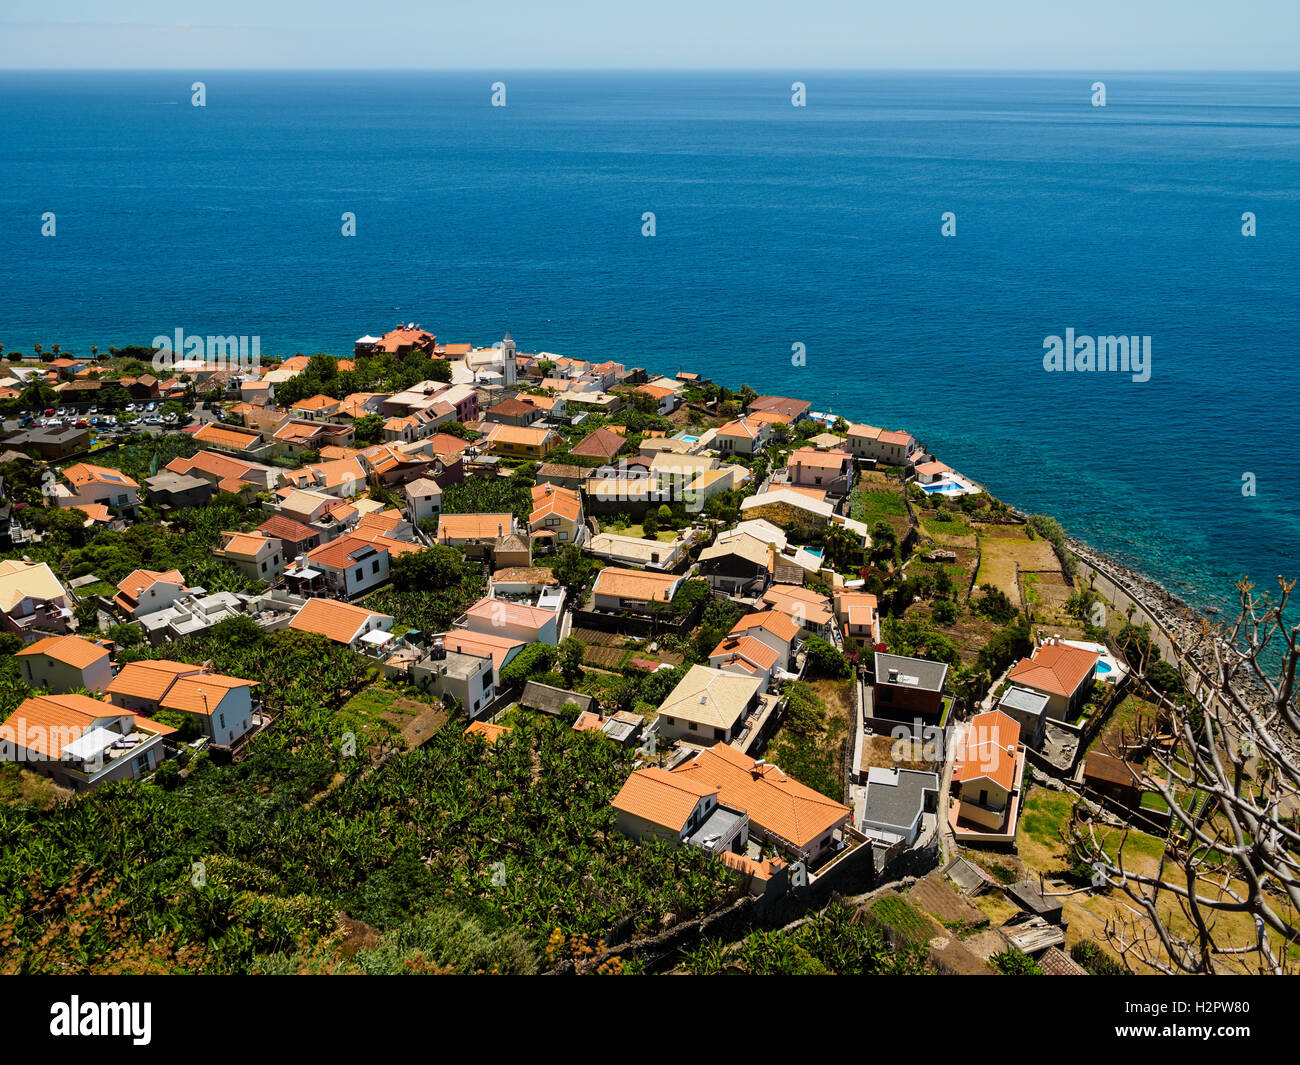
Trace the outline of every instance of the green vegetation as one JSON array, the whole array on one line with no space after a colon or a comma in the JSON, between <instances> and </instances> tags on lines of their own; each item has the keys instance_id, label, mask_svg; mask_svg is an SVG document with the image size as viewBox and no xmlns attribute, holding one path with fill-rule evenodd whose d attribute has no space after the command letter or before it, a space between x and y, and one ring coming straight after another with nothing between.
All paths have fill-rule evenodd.
<instances>
[{"instance_id":1,"label":"green vegetation","mask_svg":"<svg viewBox=\"0 0 1300 1065\"><path fill-rule=\"evenodd\" d=\"M353 961L361 971L392 971L423 944L444 944L423 957L436 970L461 960L467 970L527 971L541 942L553 932L599 934L631 914L635 930L648 931L668 912L687 919L731 897L733 876L723 865L692 849L635 843L616 832L610 800L631 768L626 751L552 721L524 719L493 746L467 741L456 728L445 728L418 750L393 755L366 774L297 726L315 715L301 706L284 724L256 738L250 758L228 768L197 759L188 778L173 790L135 783L114 785L43 812L26 805L0 808L0 973L309 971L331 965L341 913L384 933L374 951ZM337 680L298 660L275 673L306 672L302 685L326 697ZM193 882L193 862L203 862L206 878L201 888ZM462 953L465 935L477 946ZM325 790L340 770L345 779Z\"/></svg>"},{"instance_id":2,"label":"green vegetation","mask_svg":"<svg viewBox=\"0 0 1300 1065\"><path fill-rule=\"evenodd\" d=\"M769 742L763 757L778 765L794 779L820 793L840 802L845 798L839 755L848 724L842 718L830 715L825 702L807 681L794 681L786 684L783 689L787 702L786 717Z\"/></svg>"},{"instance_id":3,"label":"green vegetation","mask_svg":"<svg viewBox=\"0 0 1300 1065\"><path fill-rule=\"evenodd\" d=\"M456 617L486 593L488 582L479 565L465 558L458 549L441 544L422 551L405 553L392 560L391 584L376 591L366 598L364 605L369 609L392 615L402 627L427 633L445 631Z\"/></svg>"},{"instance_id":4,"label":"green vegetation","mask_svg":"<svg viewBox=\"0 0 1300 1065\"><path fill-rule=\"evenodd\" d=\"M1042 969L1032 958L1016 949L1010 947L990 958L990 962L1002 975L1045 975Z\"/></svg>"},{"instance_id":5,"label":"green vegetation","mask_svg":"<svg viewBox=\"0 0 1300 1065\"><path fill-rule=\"evenodd\" d=\"M863 487L853 493L851 504L851 517L855 520L869 524L884 518L905 516L907 512L905 501L899 492L890 490L876 491ZM864 482L870 484L880 482Z\"/></svg>"},{"instance_id":6,"label":"green vegetation","mask_svg":"<svg viewBox=\"0 0 1300 1065\"><path fill-rule=\"evenodd\" d=\"M933 927L931 921L902 897L892 893L881 896L870 905L870 912L881 924L897 933L903 940L916 945L926 944L933 935Z\"/></svg>"},{"instance_id":7,"label":"green vegetation","mask_svg":"<svg viewBox=\"0 0 1300 1065\"><path fill-rule=\"evenodd\" d=\"M706 943L684 956L682 968L692 975L715 975L725 973L757 975L916 975L930 971L924 947L909 944L892 950L882 934L857 911L836 902L794 930L761 931L752 933L738 944L729 947L719 942Z\"/></svg>"},{"instance_id":8,"label":"green vegetation","mask_svg":"<svg viewBox=\"0 0 1300 1065\"><path fill-rule=\"evenodd\" d=\"M339 399L355 392L401 392L425 380L449 382L451 378L450 364L443 358L432 358L417 350L401 356L382 353L352 359L355 369L340 371L337 357L326 354L312 355L305 371L276 386L276 404L286 408L301 400L319 394Z\"/></svg>"},{"instance_id":9,"label":"green vegetation","mask_svg":"<svg viewBox=\"0 0 1300 1065\"><path fill-rule=\"evenodd\" d=\"M850 675L851 667L841 651L823 638L816 636L811 636L803 643L806 656L806 675L811 680L822 678L843 678Z\"/></svg>"}]
</instances>

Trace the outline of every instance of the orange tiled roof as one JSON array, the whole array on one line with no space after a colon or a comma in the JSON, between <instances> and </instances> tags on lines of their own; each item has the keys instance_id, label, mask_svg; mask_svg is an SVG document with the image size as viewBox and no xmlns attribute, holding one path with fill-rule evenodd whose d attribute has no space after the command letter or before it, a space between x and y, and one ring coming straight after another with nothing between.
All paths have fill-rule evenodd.
<instances>
[{"instance_id":1,"label":"orange tiled roof","mask_svg":"<svg viewBox=\"0 0 1300 1065\"><path fill-rule=\"evenodd\" d=\"M17 657L42 654L52 659L82 670L108 656L109 652L105 647L77 636L66 635L48 637L32 643L16 653Z\"/></svg>"},{"instance_id":2,"label":"orange tiled roof","mask_svg":"<svg viewBox=\"0 0 1300 1065\"><path fill-rule=\"evenodd\" d=\"M605 595L637 600L667 602L671 601L671 588L679 578L672 575L615 567L606 567L598 573L593 592Z\"/></svg>"},{"instance_id":3,"label":"orange tiled roof","mask_svg":"<svg viewBox=\"0 0 1300 1065\"><path fill-rule=\"evenodd\" d=\"M116 586L120 593L119 600L125 597L131 605L138 601L143 591L159 581L184 585L183 575L178 570L154 571L141 569L134 571Z\"/></svg>"},{"instance_id":4,"label":"orange tiled roof","mask_svg":"<svg viewBox=\"0 0 1300 1065\"><path fill-rule=\"evenodd\" d=\"M851 812L847 807L811 789L789 777L775 765L762 765L730 746L720 743L703 751L695 758L675 768L672 774L717 791L720 804L749 813L752 823L801 848L807 845L830 828L847 820Z\"/></svg>"},{"instance_id":5,"label":"orange tiled roof","mask_svg":"<svg viewBox=\"0 0 1300 1065\"><path fill-rule=\"evenodd\" d=\"M214 423L206 423L193 434L195 440L246 450L256 446L262 437L259 433Z\"/></svg>"},{"instance_id":6,"label":"orange tiled roof","mask_svg":"<svg viewBox=\"0 0 1300 1065\"><path fill-rule=\"evenodd\" d=\"M81 510L87 517L90 522L108 522L112 520L112 516L107 506L101 503L94 503L90 504L78 504L73 508Z\"/></svg>"},{"instance_id":7,"label":"orange tiled roof","mask_svg":"<svg viewBox=\"0 0 1300 1065\"><path fill-rule=\"evenodd\" d=\"M729 635L722 640L709 656L711 665L714 658L725 657L729 659L739 658L770 672L780 658L779 652L754 637Z\"/></svg>"},{"instance_id":8,"label":"orange tiled roof","mask_svg":"<svg viewBox=\"0 0 1300 1065\"><path fill-rule=\"evenodd\" d=\"M454 630L444 635L443 642L446 649L485 658L489 657L493 660L494 668L499 670L505 663L506 658L513 649L525 646L523 641L493 634L478 633L466 630Z\"/></svg>"},{"instance_id":9,"label":"orange tiled roof","mask_svg":"<svg viewBox=\"0 0 1300 1065\"><path fill-rule=\"evenodd\" d=\"M581 512L581 498L578 492L547 483L535 485L532 489L533 510L529 520L530 526L553 514L575 522L579 519Z\"/></svg>"},{"instance_id":10,"label":"orange tiled roof","mask_svg":"<svg viewBox=\"0 0 1300 1065\"><path fill-rule=\"evenodd\" d=\"M307 554L308 560L312 563L326 566L336 570L345 570L354 563L356 556L363 554L367 556L384 548L367 540L346 534L332 541L314 549Z\"/></svg>"},{"instance_id":11,"label":"orange tiled roof","mask_svg":"<svg viewBox=\"0 0 1300 1065\"><path fill-rule=\"evenodd\" d=\"M606 427L600 427L586 436L570 449L570 454L582 457L608 459L616 455L626 442L623 436Z\"/></svg>"},{"instance_id":12,"label":"orange tiled roof","mask_svg":"<svg viewBox=\"0 0 1300 1065\"><path fill-rule=\"evenodd\" d=\"M468 736L478 736L483 738L484 742L491 744L496 742L507 733L511 731L511 727L498 725L484 721L474 721L467 727L464 734Z\"/></svg>"},{"instance_id":13,"label":"orange tiled roof","mask_svg":"<svg viewBox=\"0 0 1300 1065\"><path fill-rule=\"evenodd\" d=\"M1073 695L1096 668L1099 657L1096 653L1062 643L1047 643L1037 648L1031 658L1023 659L1007 674L1009 680L1038 690L1068 697Z\"/></svg>"},{"instance_id":14,"label":"orange tiled roof","mask_svg":"<svg viewBox=\"0 0 1300 1065\"><path fill-rule=\"evenodd\" d=\"M1009 791L1014 785L1020 729L1018 722L1003 712L994 710L971 717L959 756L955 760L952 776L953 781L971 781L987 778Z\"/></svg>"},{"instance_id":15,"label":"orange tiled roof","mask_svg":"<svg viewBox=\"0 0 1300 1065\"><path fill-rule=\"evenodd\" d=\"M655 767L633 771L611 803L616 809L680 833L701 799L716 794L718 789Z\"/></svg>"},{"instance_id":16,"label":"orange tiled roof","mask_svg":"<svg viewBox=\"0 0 1300 1065\"><path fill-rule=\"evenodd\" d=\"M133 662L123 666L105 690L111 695L121 695L157 703L180 676L203 673L202 667L186 663L159 659Z\"/></svg>"},{"instance_id":17,"label":"orange tiled roof","mask_svg":"<svg viewBox=\"0 0 1300 1065\"><path fill-rule=\"evenodd\" d=\"M309 526L283 515L276 514L270 517L256 529L271 537L275 537L294 545L307 541L318 533Z\"/></svg>"},{"instance_id":18,"label":"orange tiled roof","mask_svg":"<svg viewBox=\"0 0 1300 1065\"><path fill-rule=\"evenodd\" d=\"M220 535L231 537L225 543L221 550L226 555L244 559L254 559L261 550L268 544L272 542L272 538L254 533L230 532L224 532Z\"/></svg>"},{"instance_id":19,"label":"orange tiled roof","mask_svg":"<svg viewBox=\"0 0 1300 1065\"><path fill-rule=\"evenodd\" d=\"M846 452L836 450L820 451L813 448L802 448L791 453L787 461L787 468L792 468L798 465L815 468L838 470L847 462L851 462L851 456Z\"/></svg>"},{"instance_id":20,"label":"orange tiled roof","mask_svg":"<svg viewBox=\"0 0 1300 1065\"><path fill-rule=\"evenodd\" d=\"M763 595L762 601L769 606L784 613L800 616L814 624L825 624L832 616L829 600L825 596L799 586L778 584L770 587Z\"/></svg>"},{"instance_id":21,"label":"orange tiled roof","mask_svg":"<svg viewBox=\"0 0 1300 1065\"><path fill-rule=\"evenodd\" d=\"M117 470L82 462L68 467L63 471L64 478L76 488L96 483L103 483L131 487L139 487L136 481Z\"/></svg>"},{"instance_id":22,"label":"orange tiled roof","mask_svg":"<svg viewBox=\"0 0 1300 1065\"><path fill-rule=\"evenodd\" d=\"M290 622L290 628L302 631L323 635L336 642L349 644L367 618L381 616L373 612L353 605L332 600L309 598Z\"/></svg>"},{"instance_id":23,"label":"orange tiled roof","mask_svg":"<svg viewBox=\"0 0 1300 1065\"><path fill-rule=\"evenodd\" d=\"M749 403L747 410L758 412L768 411L778 413L792 418L796 418L811 407L811 403L807 401L778 396L759 396Z\"/></svg>"},{"instance_id":24,"label":"orange tiled roof","mask_svg":"<svg viewBox=\"0 0 1300 1065\"><path fill-rule=\"evenodd\" d=\"M513 516L507 513L485 514L450 514L444 513L440 515L436 539L440 541L445 538L458 540L493 539L510 534L513 528Z\"/></svg>"},{"instance_id":25,"label":"orange tiled roof","mask_svg":"<svg viewBox=\"0 0 1300 1065\"><path fill-rule=\"evenodd\" d=\"M298 401L292 405L292 409L315 411L335 408L339 405L340 401L324 394L318 394Z\"/></svg>"},{"instance_id":26,"label":"orange tiled roof","mask_svg":"<svg viewBox=\"0 0 1300 1065\"><path fill-rule=\"evenodd\" d=\"M257 682L213 673L205 673L195 676L177 678L161 699L160 705L166 709L189 713L197 713L209 716L219 705L227 693L235 688L256 686Z\"/></svg>"},{"instance_id":27,"label":"orange tiled roof","mask_svg":"<svg viewBox=\"0 0 1300 1065\"><path fill-rule=\"evenodd\" d=\"M57 761L61 758L63 747L81 737L97 719L121 717L124 712L110 704L81 695L64 694L32 697L23 701L0 727L0 741L17 742L47 758Z\"/></svg>"},{"instance_id":28,"label":"orange tiled roof","mask_svg":"<svg viewBox=\"0 0 1300 1065\"><path fill-rule=\"evenodd\" d=\"M731 630L732 634L739 634L755 628L761 628L771 633L784 642L791 643L799 633L799 627L787 614L777 610L770 609L749 614L741 618Z\"/></svg>"}]
</instances>

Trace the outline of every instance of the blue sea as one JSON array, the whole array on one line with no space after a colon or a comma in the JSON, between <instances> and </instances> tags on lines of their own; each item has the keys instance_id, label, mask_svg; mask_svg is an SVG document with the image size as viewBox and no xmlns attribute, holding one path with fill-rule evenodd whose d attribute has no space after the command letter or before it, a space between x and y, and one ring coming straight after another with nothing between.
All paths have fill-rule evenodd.
<instances>
[{"instance_id":1,"label":"blue sea","mask_svg":"<svg viewBox=\"0 0 1300 1065\"><path fill-rule=\"evenodd\" d=\"M415 320L445 340L490 343L509 330L523 349L621 361L670 372L688 366L722 381L806 398L855 420L911 430L945 461L1018 507L1053 514L1073 533L1163 582L1197 605L1225 603L1235 578L1300 574L1297 456L1300 300L1300 74L835 74L789 73L0 73L1 342L10 350L57 343L76 353L185 332L260 335L264 354L349 353L354 337ZM1151 375L1045 372L1044 338L1075 334L1151 336ZM807 83L807 107L791 106L792 81ZM206 107L190 106L192 81L206 82ZM1091 83L1105 80L1108 106L1093 107ZM56 212L57 237L40 236L44 211ZM357 236L341 236L341 214L355 211ZM496 80L506 82L506 107L490 106ZM941 236L942 213L956 214L956 236ZM1245 211L1256 215L1257 236L1241 235ZM806 346L806 366L791 365L793 344ZM642 236L643 213L654 212L656 235Z\"/></svg>"}]
</instances>

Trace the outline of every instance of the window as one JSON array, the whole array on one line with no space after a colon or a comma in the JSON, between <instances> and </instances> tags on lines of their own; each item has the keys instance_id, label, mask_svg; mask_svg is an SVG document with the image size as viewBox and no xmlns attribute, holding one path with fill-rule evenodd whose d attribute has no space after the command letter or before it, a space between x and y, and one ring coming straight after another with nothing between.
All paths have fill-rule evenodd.
<instances>
[{"instance_id":1,"label":"window","mask_svg":"<svg viewBox=\"0 0 1300 1065\"><path fill-rule=\"evenodd\" d=\"M364 578L364 567L358 567L355 573L355 578L359 581Z\"/></svg>"},{"instance_id":2,"label":"window","mask_svg":"<svg viewBox=\"0 0 1300 1065\"><path fill-rule=\"evenodd\" d=\"M262 573L265 573L267 570L267 562L263 561L260 567Z\"/></svg>"},{"instance_id":3,"label":"window","mask_svg":"<svg viewBox=\"0 0 1300 1065\"><path fill-rule=\"evenodd\" d=\"M380 570L380 564L378 560L374 560L372 563L372 574L377 574Z\"/></svg>"},{"instance_id":4,"label":"window","mask_svg":"<svg viewBox=\"0 0 1300 1065\"><path fill-rule=\"evenodd\" d=\"M698 724L695 722L688 722L688 726L689 730L694 731L698 731Z\"/></svg>"},{"instance_id":5,"label":"window","mask_svg":"<svg viewBox=\"0 0 1300 1065\"><path fill-rule=\"evenodd\" d=\"M220 725L224 730L225 726L224 714L222 713L218 715L219 717L219 721Z\"/></svg>"}]
</instances>

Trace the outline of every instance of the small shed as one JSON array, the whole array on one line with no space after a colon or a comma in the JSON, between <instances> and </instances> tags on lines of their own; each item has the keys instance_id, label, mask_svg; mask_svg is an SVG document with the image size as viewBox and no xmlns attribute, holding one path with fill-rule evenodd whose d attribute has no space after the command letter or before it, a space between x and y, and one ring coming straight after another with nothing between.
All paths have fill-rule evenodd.
<instances>
[{"instance_id":1,"label":"small shed","mask_svg":"<svg viewBox=\"0 0 1300 1065\"><path fill-rule=\"evenodd\" d=\"M547 685L536 681L528 681L518 703L525 708L559 716L565 704L574 704L584 713L593 710L594 699L590 696Z\"/></svg>"},{"instance_id":2,"label":"small shed","mask_svg":"<svg viewBox=\"0 0 1300 1065\"><path fill-rule=\"evenodd\" d=\"M1038 884L1030 880L1022 880L1003 888L1008 897L1025 911L1040 917L1052 924L1061 924L1063 907L1059 899L1043 896Z\"/></svg>"}]
</instances>

